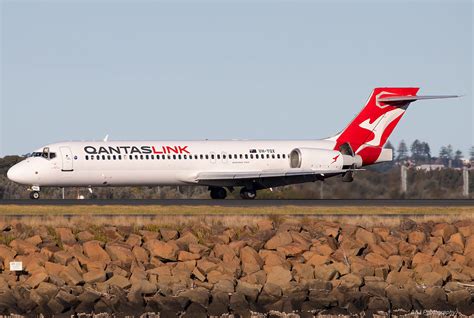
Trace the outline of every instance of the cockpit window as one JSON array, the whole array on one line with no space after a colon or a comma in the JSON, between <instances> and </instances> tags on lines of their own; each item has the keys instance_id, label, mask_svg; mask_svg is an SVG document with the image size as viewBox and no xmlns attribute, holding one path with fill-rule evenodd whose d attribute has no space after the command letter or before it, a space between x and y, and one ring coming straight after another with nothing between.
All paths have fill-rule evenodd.
<instances>
[{"instance_id":1,"label":"cockpit window","mask_svg":"<svg viewBox=\"0 0 474 318\"><path fill-rule=\"evenodd\" d=\"M48 159L52 159L56 157L56 153L52 152L47 153L45 152L34 152L30 154L26 157L42 157Z\"/></svg>"}]
</instances>

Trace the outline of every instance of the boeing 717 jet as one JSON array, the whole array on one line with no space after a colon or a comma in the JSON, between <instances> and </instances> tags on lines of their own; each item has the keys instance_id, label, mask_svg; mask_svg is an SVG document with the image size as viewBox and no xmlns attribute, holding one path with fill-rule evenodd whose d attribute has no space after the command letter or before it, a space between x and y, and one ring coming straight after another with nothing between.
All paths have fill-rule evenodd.
<instances>
[{"instance_id":1,"label":"boeing 717 jet","mask_svg":"<svg viewBox=\"0 0 474 318\"><path fill-rule=\"evenodd\" d=\"M212 199L225 199L228 192L240 187L240 194L243 199L255 199L258 190L293 184L316 181L338 176L345 182L352 182L353 172L362 167L392 160L392 151L383 147L391 133L406 111L410 103L419 100L458 97L453 95L435 96L417 96L418 88L400 88L387 87L374 89L362 111L355 117L343 131L332 137L319 140L256 140L198 141L118 141L62 142L47 145L35 151L24 160L10 168L7 175L10 180L29 186L31 199L39 199L41 187L153 186L174 185L200 185L208 187Z\"/></svg>"}]
</instances>

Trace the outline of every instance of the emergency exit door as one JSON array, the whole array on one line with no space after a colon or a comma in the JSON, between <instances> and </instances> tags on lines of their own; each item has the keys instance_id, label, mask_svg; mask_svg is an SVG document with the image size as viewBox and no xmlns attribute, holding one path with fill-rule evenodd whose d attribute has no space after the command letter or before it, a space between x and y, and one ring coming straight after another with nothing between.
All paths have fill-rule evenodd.
<instances>
[{"instance_id":1,"label":"emergency exit door","mask_svg":"<svg viewBox=\"0 0 474 318\"><path fill-rule=\"evenodd\" d=\"M68 147L60 147L60 149L62 160L62 171L73 171L73 156L70 148Z\"/></svg>"}]
</instances>

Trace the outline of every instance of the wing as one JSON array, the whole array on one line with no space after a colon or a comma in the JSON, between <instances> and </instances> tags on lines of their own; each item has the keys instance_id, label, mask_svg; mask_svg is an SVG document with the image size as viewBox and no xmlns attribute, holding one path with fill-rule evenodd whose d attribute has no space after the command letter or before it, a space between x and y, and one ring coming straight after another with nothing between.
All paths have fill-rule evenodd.
<instances>
[{"instance_id":1,"label":"wing","mask_svg":"<svg viewBox=\"0 0 474 318\"><path fill-rule=\"evenodd\" d=\"M298 183L310 182L324 179L331 176L343 173L351 169L337 170L314 170L292 169L284 170L279 170L244 171L238 172L234 171L230 172L202 172L197 174L196 179L196 183L211 186L245 186L251 184L260 188L266 188Z\"/></svg>"}]
</instances>

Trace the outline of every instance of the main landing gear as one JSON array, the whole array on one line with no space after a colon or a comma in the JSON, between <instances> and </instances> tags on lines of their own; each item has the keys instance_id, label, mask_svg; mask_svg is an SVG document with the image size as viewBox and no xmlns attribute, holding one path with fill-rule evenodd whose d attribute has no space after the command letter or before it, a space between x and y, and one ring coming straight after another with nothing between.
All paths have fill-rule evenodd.
<instances>
[{"instance_id":1,"label":"main landing gear","mask_svg":"<svg viewBox=\"0 0 474 318\"><path fill-rule=\"evenodd\" d=\"M38 186L32 186L31 189L30 195L30 199L37 200L40 198L40 187Z\"/></svg>"},{"instance_id":2,"label":"main landing gear","mask_svg":"<svg viewBox=\"0 0 474 318\"><path fill-rule=\"evenodd\" d=\"M244 199L255 199L256 195L256 190L245 188L247 187L245 187L241 189L240 194L241 198Z\"/></svg>"},{"instance_id":3,"label":"main landing gear","mask_svg":"<svg viewBox=\"0 0 474 318\"><path fill-rule=\"evenodd\" d=\"M224 188L220 187L211 187L209 188L210 192L210 195L212 199L225 199L227 195L227 191Z\"/></svg>"}]
</instances>

